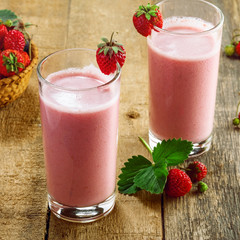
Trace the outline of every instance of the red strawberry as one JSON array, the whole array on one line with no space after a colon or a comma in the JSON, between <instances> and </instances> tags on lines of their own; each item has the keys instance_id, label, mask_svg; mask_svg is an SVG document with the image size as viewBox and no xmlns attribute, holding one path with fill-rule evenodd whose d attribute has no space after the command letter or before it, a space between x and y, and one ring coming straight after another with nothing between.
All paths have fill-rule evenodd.
<instances>
[{"instance_id":1,"label":"red strawberry","mask_svg":"<svg viewBox=\"0 0 240 240\"><path fill-rule=\"evenodd\" d=\"M202 163L198 161L194 161L194 162L189 164L186 170L187 175L188 174L192 181L193 182L201 181L207 174L207 170L206 166Z\"/></svg>"},{"instance_id":2,"label":"red strawberry","mask_svg":"<svg viewBox=\"0 0 240 240\"><path fill-rule=\"evenodd\" d=\"M6 77L8 77L20 72L24 69L24 59L20 53L16 50L11 50L7 49L9 50L4 50L0 55L0 74Z\"/></svg>"},{"instance_id":3,"label":"red strawberry","mask_svg":"<svg viewBox=\"0 0 240 240\"><path fill-rule=\"evenodd\" d=\"M235 48L235 51L238 56L240 56L240 42L238 42Z\"/></svg>"},{"instance_id":4,"label":"red strawberry","mask_svg":"<svg viewBox=\"0 0 240 240\"><path fill-rule=\"evenodd\" d=\"M173 197L179 197L184 195L190 191L192 186L192 184L191 180L187 174L181 170L179 169L171 169L169 172L167 179L167 182L165 188L165 192L168 196Z\"/></svg>"},{"instance_id":5,"label":"red strawberry","mask_svg":"<svg viewBox=\"0 0 240 240\"><path fill-rule=\"evenodd\" d=\"M151 34L152 29L156 31L159 31L154 27L162 28L163 24L163 20L161 12L159 11L159 7L156 5L152 5L148 3L146 6L139 6L139 8L135 13L133 17L133 23L137 31L142 35L146 37Z\"/></svg>"},{"instance_id":6,"label":"red strawberry","mask_svg":"<svg viewBox=\"0 0 240 240\"><path fill-rule=\"evenodd\" d=\"M141 15L138 17L137 18L137 13L135 13L133 17L133 23L137 31L142 35L146 37L149 35L151 35L151 31L153 27L153 26L150 22L150 21L146 19L145 15Z\"/></svg>"},{"instance_id":7,"label":"red strawberry","mask_svg":"<svg viewBox=\"0 0 240 240\"><path fill-rule=\"evenodd\" d=\"M31 61L30 60L28 53L24 51L22 51L21 54L23 56L24 60L24 64L25 68L29 65Z\"/></svg>"},{"instance_id":8,"label":"red strawberry","mask_svg":"<svg viewBox=\"0 0 240 240\"><path fill-rule=\"evenodd\" d=\"M103 38L102 39L104 43L102 43L98 44L98 48L96 54L96 59L100 69L104 74L108 75L115 72L117 68L117 61L122 68L126 58L126 52L123 46L115 41L114 39L113 41L113 34L115 33L112 33L110 41L107 40L109 39Z\"/></svg>"},{"instance_id":9,"label":"red strawberry","mask_svg":"<svg viewBox=\"0 0 240 240\"><path fill-rule=\"evenodd\" d=\"M20 51L20 52L24 50L25 42L24 34L19 31L14 29L15 30L10 30L6 35L4 39L4 49L9 49L16 50Z\"/></svg>"},{"instance_id":10,"label":"red strawberry","mask_svg":"<svg viewBox=\"0 0 240 240\"><path fill-rule=\"evenodd\" d=\"M0 49L3 49L4 45L3 42L4 44L4 39L7 33L8 33L7 28L4 24L1 24L0 27Z\"/></svg>"}]
</instances>

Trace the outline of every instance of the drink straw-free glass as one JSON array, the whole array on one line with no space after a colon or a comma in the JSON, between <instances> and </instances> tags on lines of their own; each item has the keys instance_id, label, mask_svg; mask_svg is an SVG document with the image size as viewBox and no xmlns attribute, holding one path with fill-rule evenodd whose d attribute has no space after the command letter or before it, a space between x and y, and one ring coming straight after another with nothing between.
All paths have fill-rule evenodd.
<instances>
[{"instance_id":1,"label":"drink straw-free glass","mask_svg":"<svg viewBox=\"0 0 240 240\"><path fill-rule=\"evenodd\" d=\"M195 156L201 154L209 149L211 145L214 116L215 103L218 74L222 29L224 18L221 10L212 4L202 0L165 0L157 3L163 16L163 29L158 29L158 32L152 30L152 35L148 37L149 87L149 136L150 146L153 147L164 139L180 138L194 142L194 147L191 156Z\"/></svg>"},{"instance_id":2,"label":"drink straw-free glass","mask_svg":"<svg viewBox=\"0 0 240 240\"><path fill-rule=\"evenodd\" d=\"M113 209L115 201L115 190L116 168L118 123L118 115L120 88L120 66L113 75L107 76L101 73L97 65L95 58L95 51L87 49L66 49L49 55L40 62L37 69L39 84L40 105L46 172L49 206L52 212L58 217L69 221L78 222L92 222L106 215Z\"/></svg>"}]
</instances>

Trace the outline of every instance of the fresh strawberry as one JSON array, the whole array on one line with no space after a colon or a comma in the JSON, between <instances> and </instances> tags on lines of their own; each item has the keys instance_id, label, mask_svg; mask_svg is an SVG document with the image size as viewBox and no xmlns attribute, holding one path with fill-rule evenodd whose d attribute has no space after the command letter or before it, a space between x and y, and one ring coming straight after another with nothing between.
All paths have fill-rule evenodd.
<instances>
[{"instance_id":1,"label":"fresh strawberry","mask_svg":"<svg viewBox=\"0 0 240 240\"><path fill-rule=\"evenodd\" d=\"M159 11L159 7L156 5L152 5L148 3L146 6L141 5L137 11L135 13L133 17L133 23L137 31L142 35L146 37L151 34L152 29L156 31L159 31L154 27L162 28L163 24L163 20L161 12Z\"/></svg>"},{"instance_id":2,"label":"fresh strawberry","mask_svg":"<svg viewBox=\"0 0 240 240\"><path fill-rule=\"evenodd\" d=\"M137 31L142 35L146 37L150 35L151 35L151 31L153 27L153 26L150 22L145 16L146 15L141 15L138 17L137 18L137 13L135 13L133 17L133 23Z\"/></svg>"},{"instance_id":3,"label":"fresh strawberry","mask_svg":"<svg viewBox=\"0 0 240 240\"><path fill-rule=\"evenodd\" d=\"M193 182L201 181L207 174L207 167L202 163L198 161L194 161L193 163L190 163L186 169L186 173L188 174L192 181Z\"/></svg>"},{"instance_id":4,"label":"fresh strawberry","mask_svg":"<svg viewBox=\"0 0 240 240\"><path fill-rule=\"evenodd\" d=\"M4 44L2 43L4 43L4 39L7 33L8 33L7 28L4 24L1 24L0 27L0 49L3 49L4 48Z\"/></svg>"},{"instance_id":5,"label":"fresh strawberry","mask_svg":"<svg viewBox=\"0 0 240 240\"><path fill-rule=\"evenodd\" d=\"M96 54L96 59L100 69L104 74L108 75L115 72L117 68L117 63L119 63L120 67L122 67L125 61L126 57L126 52L123 46L115 41L114 39L113 41L113 34L115 33L112 33L110 41L109 42L107 38L102 38L103 43L98 44L98 48Z\"/></svg>"},{"instance_id":6,"label":"fresh strawberry","mask_svg":"<svg viewBox=\"0 0 240 240\"><path fill-rule=\"evenodd\" d=\"M9 49L16 50L20 51L20 52L24 50L25 42L24 34L19 31L14 29L15 30L10 30L6 35L4 39L4 49Z\"/></svg>"},{"instance_id":7,"label":"fresh strawberry","mask_svg":"<svg viewBox=\"0 0 240 240\"><path fill-rule=\"evenodd\" d=\"M30 60L28 53L24 51L22 51L21 54L23 56L24 60L24 64L25 68L29 65L31 61Z\"/></svg>"},{"instance_id":8,"label":"fresh strawberry","mask_svg":"<svg viewBox=\"0 0 240 240\"><path fill-rule=\"evenodd\" d=\"M24 59L20 52L16 50L9 50L9 49L3 51L0 56L0 74L6 77L8 77L20 72L25 68L24 63Z\"/></svg>"},{"instance_id":9,"label":"fresh strawberry","mask_svg":"<svg viewBox=\"0 0 240 240\"><path fill-rule=\"evenodd\" d=\"M191 180L187 174L181 170L179 169L171 169L169 172L167 179L167 182L164 190L167 195L171 197L179 197L184 195L190 191L192 186L192 184Z\"/></svg>"},{"instance_id":10,"label":"fresh strawberry","mask_svg":"<svg viewBox=\"0 0 240 240\"><path fill-rule=\"evenodd\" d=\"M238 56L240 56L240 42L238 42L235 48L235 51Z\"/></svg>"}]
</instances>

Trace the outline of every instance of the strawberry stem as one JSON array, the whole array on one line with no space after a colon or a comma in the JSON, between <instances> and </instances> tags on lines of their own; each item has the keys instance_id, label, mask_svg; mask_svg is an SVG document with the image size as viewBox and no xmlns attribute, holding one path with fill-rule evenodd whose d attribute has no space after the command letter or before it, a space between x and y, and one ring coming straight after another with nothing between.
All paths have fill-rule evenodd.
<instances>
[{"instance_id":1,"label":"strawberry stem","mask_svg":"<svg viewBox=\"0 0 240 240\"><path fill-rule=\"evenodd\" d=\"M152 149L150 147L143 138L139 137L138 137L142 144L146 147L150 154L152 154Z\"/></svg>"},{"instance_id":2,"label":"strawberry stem","mask_svg":"<svg viewBox=\"0 0 240 240\"><path fill-rule=\"evenodd\" d=\"M237 107L236 115L238 116L239 112L238 109L239 111L240 102L239 100Z\"/></svg>"},{"instance_id":3,"label":"strawberry stem","mask_svg":"<svg viewBox=\"0 0 240 240\"><path fill-rule=\"evenodd\" d=\"M114 31L111 35L110 41L109 45L112 46L112 42L114 33Z\"/></svg>"},{"instance_id":4,"label":"strawberry stem","mask_svg":"<svg viewBox=\"0 0 240 240\"><path fill-rule=\"evenodd\" d=\"M237 45L238 41L239 43L238 39L240 36L240 34L237 34L233 36L232 39L232 43Z\"/></svg>"}]
</instances>

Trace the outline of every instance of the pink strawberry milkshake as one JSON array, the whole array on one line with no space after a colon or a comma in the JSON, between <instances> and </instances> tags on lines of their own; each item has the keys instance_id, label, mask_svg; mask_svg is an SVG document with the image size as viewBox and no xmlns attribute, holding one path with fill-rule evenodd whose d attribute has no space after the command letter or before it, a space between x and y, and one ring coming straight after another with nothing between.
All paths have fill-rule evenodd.
<instances>
[{"instance_id":1,"label":"pink strawberry milkshake","mask_svg":"<svg viewBox=\"0 0 240 240\"><path fill-rule=\"evenodd\" d=\"M110 84L116 85L110 87L109 85L96 87L104 84L107 80L99 74L97 69L92 65L82 70L74 69L69 69L57 72L49 75L46 80L55 85L54 89L51 85L43 86L40 96L40 104L44 146L48 192L53 200L61 204L68 206L86 207L102 202L114 193L115 189L117 144L118 118L118 114L120 79ZM67 89L62 91L61 87Z\"/></svg>"},{"instance_id":2,"label":"pink strawberry milkshake","mask_svg":"<svg viewBox=\"0 0 240 240\"><path fill-rule=\"evenodd\" d=\"M172 138L180 138L197 143L204 141L210 137L212 132L213 126L216 92L218 73L221 38L218 37L219 32L214 32L211 34L202 32L214 27L212 24L197 18L188 17L184 18L173 17L164 20L164 30L159 32L152 31L152 36L148 38L149 74L149 91L150 98L149 107L150 129L151 134L156 138L160 140ZM199 33L196 37L195 33Z\"/></svg>"}]
</instances>

